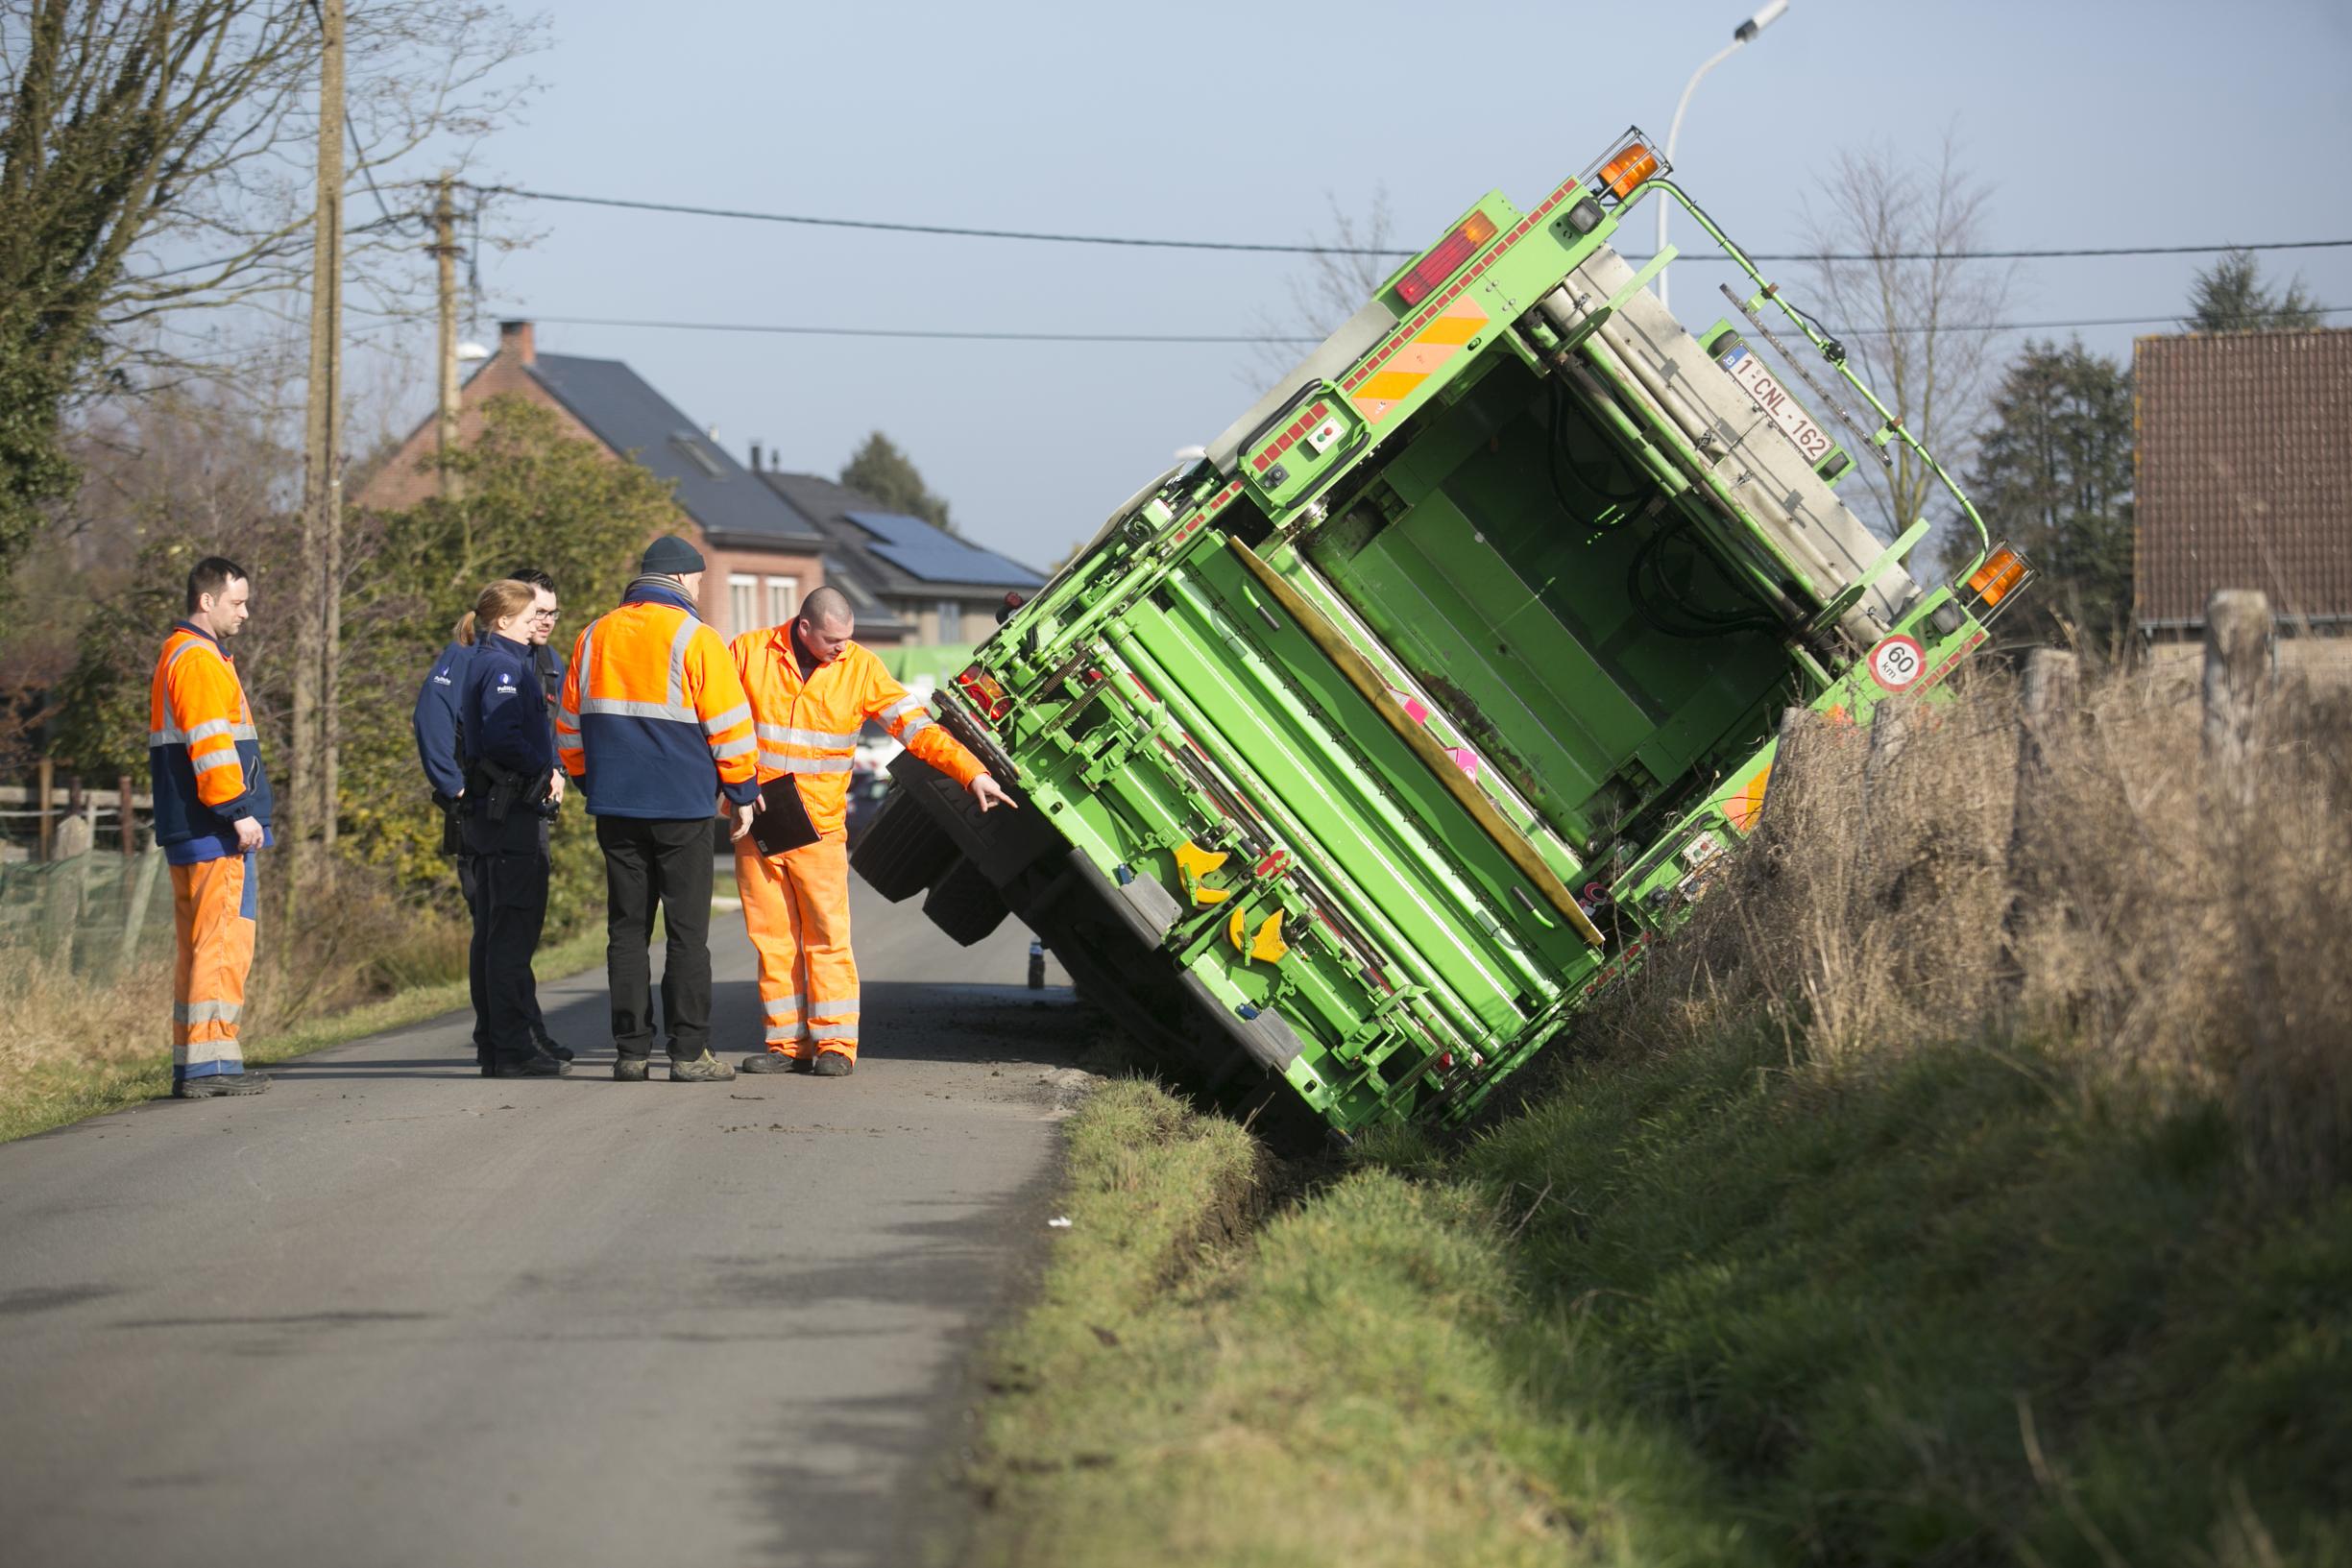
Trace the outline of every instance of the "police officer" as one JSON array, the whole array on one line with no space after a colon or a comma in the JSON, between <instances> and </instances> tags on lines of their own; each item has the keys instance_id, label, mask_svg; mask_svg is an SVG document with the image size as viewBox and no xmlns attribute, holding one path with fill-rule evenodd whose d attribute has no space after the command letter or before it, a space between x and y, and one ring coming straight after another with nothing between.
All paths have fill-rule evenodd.
<instances>
[{"instance_id":1,"label":"police officer","mask_svg":"<svg viewBox=\"0 0 2352 1568\"><path fill-rule=\"evenodd\" d=\"M534 591L530 584L504 578L486 587L460 633L473 632L473 652L459 706L460 750L465 769L462 812L465 846L475 861L475 942L482 955L476 1031L486 1049L485 1073L493 1076L555 1077L570 1072L565 1062L539 1049L532 1027L539 1014L531 963L544 923L550 873L543 815L560 804L565 786L546 701L530 647Z\"/></svg>"},{"instance_id":2,"label":"police officer","mask_svg":"<svg viewBox=\"0 0 2352 1568\"><path fill-rule=\"evenodd\" d=\"M465 787L459 746L459 704L474 650L475 635L469 615L436 660L417 697L411 726L434 804L444 814L443 853L453 857L471 920L477 900L474 859L465 847L459 806ZM554 579L538 568L518 567L507 577L531 585L534 591L529 640L535 668L550 708L560 691L564 667L550 641L559 616ZM469 953L469 996L478 1020L486 1016L481 988L483 955L478 927ZM572 1049L554 1041L535 1010L532 1022L533 1036L541 1050L566 1062L573 1059ZM487 1073L489 1062L485 1040L477 1033L474 1043L477 1059ZM550 822L543 815L540 828L544 848Z\"/></svg>"}]
</instances>

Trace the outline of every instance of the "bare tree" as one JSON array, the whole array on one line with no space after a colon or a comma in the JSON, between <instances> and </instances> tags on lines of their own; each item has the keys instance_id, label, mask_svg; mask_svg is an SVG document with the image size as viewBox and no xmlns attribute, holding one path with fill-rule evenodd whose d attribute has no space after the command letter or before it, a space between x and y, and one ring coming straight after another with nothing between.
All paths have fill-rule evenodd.
<instances>
[{"instance_id":1,"label":"bare tree","mask_svg":"<svg viewBox=\"0 0 2352 1568\"><path fill-rule=\"evenodd\" d=\"M61 412L92 396L166 385L220 361L238 334L189 326L188 311L247 306L284 317L302 291L312 208L307 177L315 136L320 27L311 0L0 0L0 566L37 523L39 505L66 490L72 472L59 437ZM506 81L500 69L538 43L544 26L479 0L381 0L354 7L347 29L352 180L376 193L376 215L356 225L350 261L354 288L374 310L399 309L424 277L395 178L402 161L429 148L435 163L464 167L483 133L533 88L528 81Z\"/></svg>"},{"instance_id":2,"label":"bare tree","mask_svg":"<svg viewBox=\"0 0 2352 1568\"><path fill-rule=\"evenodd\" d=\"M1830 333L1842 341L1858 374L1949 470L1957 470L1978 419L1989 373L1996 363L1994 334L1981 328L2001 319L2014 286L2014 268L1968 256L1982 245L1991 193L1962 167L1956 143L1948 135L1931 161L1905 162L1885 147L1840 154L1825 180L1818 206L1808 201L1804 211L1812 251L1864 257L1813 263ZM1892 539L1928 512L1939 482L1914 453L1897 443L1892 470L1869 459L1860 461L1880 523Z\"/></svg>"},{"instance_id":3,"label":"bare tree","mask_svg":"<svg viewBox=\"0 0 2352 1568\"><path fill-rule=\"evenodd\" d=\"M1242 379L1260 386L1277 379L1300 360L1307 345L1289 340L1324 338L1359 310L1375 293L1407 253L1394 246L1393 214L1386 184L1376 186L1368 208L1360 214L1345 209L1334 193L1325 192L1330 218L1329 233L1309 236L1321 249L1285 281L1290 309L1281 315L1260 310L1256 327L1265 340L1251 350L1252 367L1240 373Z\"/></svg>"}]
</instances>

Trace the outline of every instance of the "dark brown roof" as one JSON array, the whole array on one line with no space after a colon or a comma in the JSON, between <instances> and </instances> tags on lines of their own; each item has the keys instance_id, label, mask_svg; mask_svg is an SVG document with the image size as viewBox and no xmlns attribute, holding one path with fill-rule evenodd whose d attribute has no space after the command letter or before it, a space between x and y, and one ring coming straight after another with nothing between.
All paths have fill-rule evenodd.
<instances>
[{"instance_id":1,"label":"dark brown roof","mask_svg":"<svg viewBox=\"0 0 2352 1568\"><path fill-rule=\"evenodd\" d=\"M2207 598L2219 588L2260 588L2281 616L2338 622L2352 615L2352 328L2292 332L2143 337L2136 343L2137 477L2136 618L2146 630L2201 626Z\"/></svg>"}]
</instances>

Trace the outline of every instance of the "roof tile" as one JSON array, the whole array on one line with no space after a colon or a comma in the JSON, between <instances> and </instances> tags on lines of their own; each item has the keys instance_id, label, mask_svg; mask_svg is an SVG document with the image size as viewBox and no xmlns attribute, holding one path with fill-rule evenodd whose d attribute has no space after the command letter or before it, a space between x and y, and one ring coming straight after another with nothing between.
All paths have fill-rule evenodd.
<instances>
[{"instance_id":1,"label":"roof tile","mask_svg":"<svg viewBox=\"0 0 2352 1568\"><path fill-rule=\"evenodd\" d=\"M2260 588L2282 617L2352 617L2352 328L2292 332L2143 337L2136 344L2134 367L2137 433L2135 615L2144 626L2201 624L2209 595L2222 588Z\"/></svg>"}]
</instances>

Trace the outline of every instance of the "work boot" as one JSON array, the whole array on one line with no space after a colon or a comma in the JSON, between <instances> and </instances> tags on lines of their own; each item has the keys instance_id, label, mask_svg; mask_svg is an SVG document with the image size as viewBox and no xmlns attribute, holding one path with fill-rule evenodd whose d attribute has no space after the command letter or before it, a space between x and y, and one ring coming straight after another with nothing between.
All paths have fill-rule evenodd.
<instances>
[{"instance_id":1,"label":"work boot","mask_svg":"<svg viewBox=\"0 0 2352 1568\"><path fill-rule=\"evenodd\" d=\"M186 1079L174 1086L174 1097L190 1099L255 1095L265 1092L270 1085L269 1076L257 1072L247 1071L241 1073L208 1074Z\"/></svg>"},{"instance_id":2,"label":"work boot","mask_svg":"<svg viewBox=\"0 0 2352 1568\"><path fill-rule=\"evenodd\" d=\"M487 1077L565 1075L561 1073L549 1073L543 1069L528 1073L517 1072L503 1065L495 1054L483 1056L480 1066L480 1075ZM567 1049L559 1058L535 1043L529 1061L562 1067L571 1059L571 1054Z\"/></svg>"},{"instance_id":3,"label":"work boot","mask_svg":"<svg viewBox=\"0 0 2352 1568\"><path fill-rule=\"evenodd\" d=\"M750 1074L782 1073L804 1070L804 1065L786 1052L776 1049L769 1049L745 1056L740 1063L740 1072Z\"/></svg>"},{"instance_id":4,"label":"work boot","mask_svg":"<svg viewBox=\"0 0 2352 1568\"><path fill-rule=\"evenodd\" d=\"M614 1064L612 1075L617 1082L649 1082L649 1059L642 1056L629 1056L623 1055L617 1058Z\"/></svg>"},{"instance_id":5,"label":"work boot","mask_svg":"<svg viewBox=\"0 0 2352 1568\"><path fill-rule=\"evenodd\" d=\"M549 1078L569 1075L569 1065L546 1054L535 1053L530 1056L515 1060L500 1061L494 1064L489 1075L499 1078Z\"/></svg>"},{"instance_id":6,"label":"work boot","mask_svg":"<svg viewBox=\"0 0 2352 1568\"><path fill-rule=\"evenodd\" d=\"M668 1076L672 1082L708 1082L732 1080L737 1074L734 1068L718 1060L706 1049L700 1056L690 1060L672 1060Z\"/></svg>"},{"instance_id":7,"label":"work boot","mask_svg":"<svg viewBox=\"0 0 2352 1568\"><path fill-rule=\"evenodd\" d=\"M854 1070L854 1061L848 1054L838 1051L825 1050L816 1058L812 1071L815 1075L833 1077L851 1075Z\"/></svg>"},{"instance_id":8,"label":"work boot","mask_svg":"<svg viewBox=\"0 0 2352 1568\"><path fill-rule=\"evenodd\" d=\"M554 1041L549 1037L542 1034L535 1037L536 1048L542 1052L559 1061L570 1062L575 1059L574 1050Z\"/></svg>"}]
</instances>

